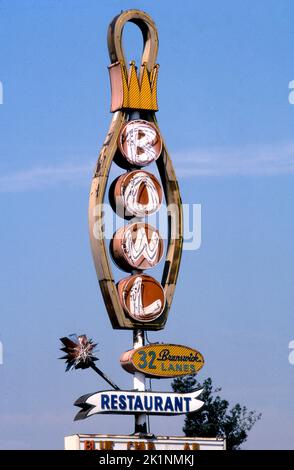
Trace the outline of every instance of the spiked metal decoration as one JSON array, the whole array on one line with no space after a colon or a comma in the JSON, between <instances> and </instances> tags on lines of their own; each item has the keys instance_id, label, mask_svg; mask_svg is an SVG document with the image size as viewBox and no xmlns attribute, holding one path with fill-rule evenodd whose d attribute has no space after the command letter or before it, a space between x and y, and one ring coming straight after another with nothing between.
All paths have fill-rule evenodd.
<instances>
[{"instance_id":1,"label":"spiked metal decoration","mask_svg":"<svg viewBox=\"0 0 294 470\"><path fill-rule=\"evenodd\" d=\"M73 334L66 337L59 338L63 345L65 346L60 349L67 354L59 359L66 359L66 371L77 369L86 369L90 367L108 383L112 388L116 390L120 390L120 388L115 384L95 365L95 361L99 360L94 354L97 343L93 343L92 339L88 339L86 335L79 335Z\"/></svg>"},{"instance_id":2,"label":"spiked metal decoration","mask_svg":"<svg viewBox=\"0 0 294 470\"><path fill-rule=\"evenodd\" d=\"M88 339L86 335L82 335L78 336L74 334L67 337L60 338L60 340L64 345L64 347L60 349L67 354L59 359L65 359L67 364L66 371L80 368L85 369L91 366L91 363L93 363L99 359L93 355L96 345L91 339Z\"/></svg>"}]
</instances>

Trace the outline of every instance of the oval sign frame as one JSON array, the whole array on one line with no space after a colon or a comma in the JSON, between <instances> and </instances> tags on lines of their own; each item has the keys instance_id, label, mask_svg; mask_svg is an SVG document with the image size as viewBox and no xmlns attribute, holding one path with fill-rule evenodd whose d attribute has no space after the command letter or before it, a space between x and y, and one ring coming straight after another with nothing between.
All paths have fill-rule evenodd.
<instances>
[{"instance_id":1,"label":"oval sign frame","mask_svg":"<svg viewBox=\"0 0 294 470\"><path fill-rule=\"evenodd\" d=\"M155 378L173 378L197 373L204 366L204 357L199 351L188 346L172 344L150 344L136 349L132 349L125 352L120 356L120 362L123 369L131 374L138 372L143 373L146 377ZM182 359L174 359L177 357L182 357Z\"/></svg>"}]
</instances>

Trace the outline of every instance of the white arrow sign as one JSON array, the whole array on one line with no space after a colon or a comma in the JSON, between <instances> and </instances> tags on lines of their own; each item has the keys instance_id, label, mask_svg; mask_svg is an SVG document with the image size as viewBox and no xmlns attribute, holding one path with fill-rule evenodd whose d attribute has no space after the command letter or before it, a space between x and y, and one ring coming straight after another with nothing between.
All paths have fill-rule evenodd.
<instances>
[{"instance_id":1,"label":"white arrow sign","mask_svg":"<svg viewBox=\"0 0 294 470\"><path fill-rule=\"evenodd\" d=\"M98 413L108 414L112 413L121 414L130 414L141 413L161 415L173 415L184 414L196 411L202 407L204 403L196 398L202 393L203 389L199 389L185 394L162 392L118 391L103 391L92 394L85 395L79 398L74 404L82 409L76 415L75 420L80 420Z\"/></svg>"}]
</instances>

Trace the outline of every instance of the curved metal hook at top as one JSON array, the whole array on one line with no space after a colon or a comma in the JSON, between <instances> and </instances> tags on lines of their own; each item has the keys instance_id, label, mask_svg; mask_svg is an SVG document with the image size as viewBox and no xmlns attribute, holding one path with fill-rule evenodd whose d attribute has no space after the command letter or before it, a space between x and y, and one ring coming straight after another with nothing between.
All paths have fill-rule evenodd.
<instances>
[{"instance_id":1,"label":"curved metal hook at top","mask_svg":"<svg viewBox=\"0 0 294 470\"><path fill-rule=\"evenodd\" d=\"M149 15L144 12L137 10L127 10L114 18L109 27L108 32L108 46L111 63L109 70L111 86L111 112L115 112L119 110L130 110L130 109L154 111L158 111L157 92L158 65L156 63L158 48L158 34L155 24ZM124 52L122 39L123 29L127 22L131 22L137 25L141 30L143 37L143 50L140 71L137 77L137 69L133 60L128 69Z\"/></svg>"},{"instance_id":2,"label":"curved metal hook at top","mask_svg":"<svg viewBox=\"0 0 294 470\"><path fill-rule=\"evenodd\" d=\"M138 10L128 10L115 17L109 26L107 39L110 59L112 64L118 62L122 63L122 65L126 66L126 61L122 43L123 28L127 22L131 22L137 25L142 32L144 45L141 63L146 65L150 73L156 64L156 61L158 49L158 34L156 26L151 17L145 12Z\"/></svg>"}]
</instances>

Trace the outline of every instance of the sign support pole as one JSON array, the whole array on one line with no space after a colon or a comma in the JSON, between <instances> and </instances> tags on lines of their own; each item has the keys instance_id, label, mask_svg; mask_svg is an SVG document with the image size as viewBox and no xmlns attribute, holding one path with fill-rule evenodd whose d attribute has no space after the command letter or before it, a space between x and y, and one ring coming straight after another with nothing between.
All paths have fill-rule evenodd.
<instances>
[{"instance_id":1,"label":"sign support pole","mask_svg":"<svg viewBox=\"0 0 294 470\"><path fill-rule=\"evenodd\" d=\"M135 433L147 434L147 416L144 412L139 414L135 415ZM133 329L133 346L135 350L145 345L145 335L144 330L138 329ZM134 389L140 391L145 391L146 389L145 379L145 375L139 372L134 372Z\"/></svg>"},{"instance_id":2,"label":"sign support pole","mask_svg":"<svg viewBox=\"0 0 294 470\"><path fill-rule=\"evenodd\" d=\"M145 413L135 414L135 433L143 434L147 434L147 416ZM145 345L145 334L144 330L140 329L133 329L133 346L135 350ZM146 391L145 375L139 372L134 372L134 380L133 385L135 390L142 391ZM129 115L129 120L140 119L140 111L132 111ZM133 274L137 272L136 270L132 271Z\"/></svg>"}]
</instances>

